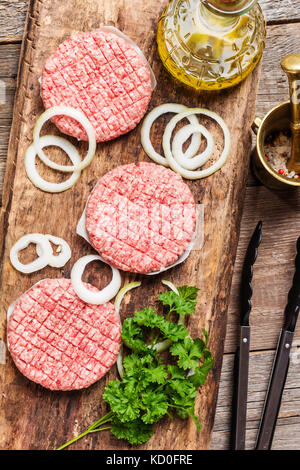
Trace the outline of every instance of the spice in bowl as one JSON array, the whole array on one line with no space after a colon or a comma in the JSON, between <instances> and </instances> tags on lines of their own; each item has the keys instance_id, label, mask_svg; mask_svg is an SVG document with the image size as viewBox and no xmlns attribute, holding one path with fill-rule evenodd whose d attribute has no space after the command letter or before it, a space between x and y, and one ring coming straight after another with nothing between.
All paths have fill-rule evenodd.
<instances>
[{"instance_id":1,"label":"spice in bowl","mask_svg":"<svg viewBox=\"0 0 300 470\"><path fill-rule=\"evenodd\" d=\"M266 160L270 167L281 175L290 178L299 179L300 175L297 175L294 171L290 173L287 167L287 163L290 157L291 153L291 134L289 130L273 133L269 134L266 139L264 145L265 156Z\"/></svg>"}]
</instances>

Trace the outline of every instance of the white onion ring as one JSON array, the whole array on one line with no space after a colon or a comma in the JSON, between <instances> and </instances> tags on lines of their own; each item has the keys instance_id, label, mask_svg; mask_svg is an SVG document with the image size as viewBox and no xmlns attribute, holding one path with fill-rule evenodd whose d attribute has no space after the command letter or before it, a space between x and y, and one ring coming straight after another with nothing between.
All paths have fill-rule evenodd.
<instances>
[{"instance_id":1,"label":"white onion ring","mask_svg":"<svg viewBox=\"0 0 300 470\"><path fill-rule=\"evenodd\" d=\"M155 108L148 114L144 120L141 131L141 142L145 152L153 161L164 166L169 166L167 159L155 151L150 139L150 134L152 126L155 120L165 113L180 113L189 109L185 106L180 104L170 103L165 103ZM194 156L200 146L201 142L201 136L193 133L192 140L190 145L184 154L185 158L190 158ZM199 124L197 118L190 114L187 118L191 124Z\"/></svg>"},{"instance_id":2,"label":"white onion ring","mask_svg":"<svg viewBox=\"0 0 300 470\"><path fill-rule=\"evenodd\" d=\"M40 189L46 192L57 193L65 191L72 187L77 181L80 176L81 172L80 170L74 171L72 175L65 181L61 183L54 183L44 180L39 174L35 166L35 161L37 154L35 146L33 144L26 150L25 161L25 169L28 177L33 184ZM41 148L52 145L59 147L66 152L74 165L79 166L81 160L78 152L75 146L65 139L57 136L44 136L39 139L39 141Z\"/></svg>"},{"instance_id":3,"label":"white onion ring","mask_svg":"<svg viewBox=\"0 0 300 470\"><path fill-rule=\"evenodd\" d=\"M20 238L11 249L10 254L10 260L14 268L21 272L25 274L29 274L35 272L44 268L47 266L52 255L52 249L51 245L49 241L44 235L40 234L29 234ZM39 253L38 258L31 262L25 265L19 261L18 256L18 252L28 247L30 243L36 244L39 248Z\"/></svg>"},{"instance_id":4,"label":"white onion ring","mask_svg":"<svg viewBox=\"0 0 300 470\"><path fill-rule=\"evenodd\" d=\"M80 171L90 164L95 154L96 148L96 138L95 131L90 122L80 110L65 106L55 106L45 111L39 118L36 123L33 133L33 144L38 155L43 162L45 164L51 168L59 171L68 172ZM50 160L45 154L42 149L40 133L42 127L46 121L58 115L61 115L73 118L81 124L87 134L89 145L87 154L82 161L75 163L73 161L73 166L60 165Z\"/></svg>"},{"instance_id":5,"label":"white onion ring","mask_svg":"<svg viewBox=\"0 0 300 470\"><path fill-rule=\"evenodd\" d=\"M51 256L49 260L48 265L52 267L59 268L63 267L68 262L71 257L71 250L69 245L64 239L57 237L54 236L50 234L46 234L45 237L55 245L59 247L61 247L61 251L59 255L55 256L54 254L53 256L53 249ZM38 244L36 250L38 255L40 255L40 249Z\"/></svg>"},{"instance_id":6,"label":"white onion ring","mask_svg":"<svg viewBox=\"0 0 300 470\"><path fill-rule=\"evenodd\" d=\"M174 284L171 281L165 280L160 281L165 285L177 295L179 296L180 295L178 290Z\"/></svg>"},{"instance_id":7,"label":"white onion ring","mask_svg":"<svg viewBox=\"0 0 300 470\"><path fill-rule=\"evenodd\" d=\"M71 277L72 285L75 291L79 298L87 303L95 305L103 304L109 301L116 296L121 286L121 277L119 271L101 258L100 256L96 255L88 255L79 259L74 265L71 272ZM111 282L103 289L99 291L95 292L91 291L83 284L82 280L82 276L86 265L95 260L101 261L110 266L113 272L113 276Z\"/></svg>"},{"instance_id":8,"label":"white onion ring","mask_svg":"<svg viewBox=\"0 0 300 470\"><path fill-rule=\"evenodd\" d=\"M183 177L187 179L200 179L209 176L221 168L226 161L230 150L230 134L227 126L221 117L214 112L200 108L194 108L182 112L174 116L167 125L163 137L163 147L165 155L169 165L172 169L174 171L178 173ZM195 171L183 168L175 159L172 153L171 146L171 140L172 134L176 126L179 121L192 115L197 115L202 114L215 120L221 126L224 136L224 147L220 157L216 162L207 169Z\"/></svg>"},{"instance_id":9,"label":"white onion ring","mask_svg":"<svg viewBox=\"0 0 300 470\"><path fill-rule=\"evenodd\" d=\"M172 152L176 161L177 161L179 165L186 169L195 170L205 164L209 159L212 153L214 145L214 140L211 133L204 126L200 124L190 124L183 127L176 132L173 139L172 146ZM187 158L182 150L183 145L192 134L197 132L201 133L205 137L207 142L207 146L205 150L201 153L191 158Z\"/></svg>"},{"instance_id":10,"label":"white onion ring","mask_svg":"<svg viewBox=\"0 0 300 470\"><path fill-rule=\"evenodd\" d=\"M127 292L137 287L140 287L141 283L140 281L136 281L125 285L118 293L117 295L114 303L115 309L118 315L120 316L120 306L123 299Z\"/></svg>"}]
</instances>

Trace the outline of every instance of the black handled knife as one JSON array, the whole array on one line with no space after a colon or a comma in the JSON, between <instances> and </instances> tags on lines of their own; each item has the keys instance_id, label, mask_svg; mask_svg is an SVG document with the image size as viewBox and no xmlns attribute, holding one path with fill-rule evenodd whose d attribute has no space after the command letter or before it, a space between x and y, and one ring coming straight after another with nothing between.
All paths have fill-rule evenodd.
<instances>
[{"instance_id":1,"label":"black handled knife","mask_svg":"<svg viewBox=\"0 0 300 470\"><path fill-rule=\"evenodd\" d=\"M262 222L260 221L257 225L248 246L243 266L240 295L240 343L235 355L234 368L234 386L232 404L231 450L245 450L245 444L246 422L247 410L248 379L249 363L250 339L250 332L249 317L251 310L251 300L253 292L252 288L253 268L255 262L258 254L258 248L262 239Z\"/></svg>"},{"instance_id":2,"label":"black handled knife","mask_svg":"<svg viewBox=\"0 0 300 470\"><path fill-rule=\"evenodd\" d=\"M297 255L295 261L295 265L296 269L294 274L293 283L288 295L288 302L285 311L285 320L283 328L281 330L276 351L271 374L258 434L256 445L256 450L267 450L271 449L275 429L281 403L282 396L285 384L289 366L289 358L296 324L299 312L300 298L300 236L297 241Z\"/></svg>"}]
</instances>

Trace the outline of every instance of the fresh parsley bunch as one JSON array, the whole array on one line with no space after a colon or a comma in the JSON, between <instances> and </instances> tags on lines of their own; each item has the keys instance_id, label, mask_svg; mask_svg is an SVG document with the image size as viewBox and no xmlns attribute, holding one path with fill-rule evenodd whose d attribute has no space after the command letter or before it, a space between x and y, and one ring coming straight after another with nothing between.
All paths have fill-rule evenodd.
<instances>
[{"instance_id":1,"label":"fresh parsley bunch","mask_svg":"<svg viewBox=\"0 0 300 470\"><path fill-rule=\"evenodd\" d=\"M167 415L171 418L176 415L183 419L192 418L200 433L201 425L195 413L195 401L197 394L197 389L205 383L208 374L213 364L213 358L208 346L208 333L203 329L203 338L191 339L188 331L183 325L185 315L189 315L195 312L198 288L189 286L182 286L177 289L178 294L172 290L161 294L158 298L165 308L166 315L157 314L153 309L148 308L135 312L134 316L125 320L122 329L122 341L130 349L130 353L123 359L124 374L121 381L117 380L109 382L102 397L110 407L110 412L91 426L82 434L60 448L61 449L92 432L108 429L119 439L125 439L131 444L137 445L147 442L154 433L153 425ZM168 350L172 357L172 364L162 360L161 353ZM176 313L179 317L178 322L171 321L170 317ZM108 427L104 425L110 423Z\"/></svg>"}]
</instances>

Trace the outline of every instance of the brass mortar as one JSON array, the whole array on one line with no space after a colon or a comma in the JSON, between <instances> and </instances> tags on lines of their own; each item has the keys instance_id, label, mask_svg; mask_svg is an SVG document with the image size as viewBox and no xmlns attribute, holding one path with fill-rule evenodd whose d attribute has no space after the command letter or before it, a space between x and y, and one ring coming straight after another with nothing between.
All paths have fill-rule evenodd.
<instances>
[{"instance_id":1,"label":"brass mortar","mask_svg":"<svg viewBox=\"0 0 300 470\"><path fill-rule=\"evenodd\" d=\"M300 179L294 179L281 175L268 164L265 157L264 144L266 137L272 133L277 132L290 130L291 116L291 110L290 101L286 101L276 106L267 113L263 119L257 118L253 121L252 128L256 135L256 147L252 159L253 167L255 175L263 184L271 189L275 189L279 190L290 189L300 187Z\"/></svg>"}]
</instances>

